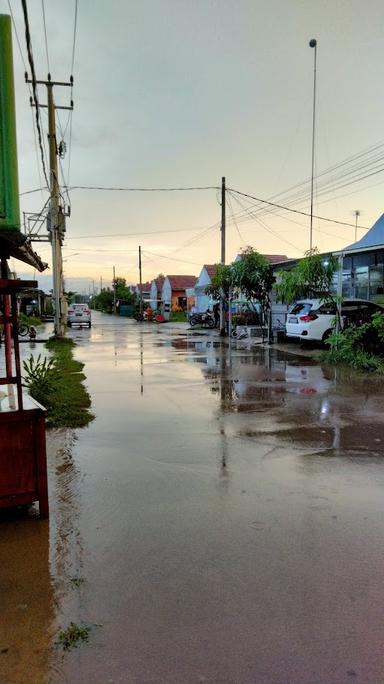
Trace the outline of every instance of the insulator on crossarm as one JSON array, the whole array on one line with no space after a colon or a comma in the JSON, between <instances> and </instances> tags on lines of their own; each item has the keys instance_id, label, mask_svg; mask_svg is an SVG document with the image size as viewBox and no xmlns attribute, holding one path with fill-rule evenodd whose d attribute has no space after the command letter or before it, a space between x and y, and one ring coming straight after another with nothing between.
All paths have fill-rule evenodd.
<instances>
[{"instance_id":1,"label":"insulator on crossarm","mask_svg":"<svg viewBox=\"0 0 384 684\"><path fill-rule=\"evenodd\" d=\"M26 83L28 80L28 73L26 70L24 74L25 80Z\"/></svg>"}]
</instances>

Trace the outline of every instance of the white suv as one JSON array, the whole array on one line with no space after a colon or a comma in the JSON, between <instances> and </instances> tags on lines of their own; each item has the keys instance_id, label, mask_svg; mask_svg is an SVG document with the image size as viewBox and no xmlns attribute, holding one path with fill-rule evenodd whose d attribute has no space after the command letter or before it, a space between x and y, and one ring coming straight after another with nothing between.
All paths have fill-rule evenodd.
<instances>
[{"instance_id":1,"label":"white suv","mask_svg":"<svg viewBox=\"0 0 384 684\"><path fill-rule=\"evenodd\" d=\"M296 302L291 310L287 315L286 324L286 337L298 338L302 340L325 342L328 337L335 327L336 315L335 306L331 303L324 303L319 299L304 299ZM373 314L377 312L384 313L384 308L367 300L359 299L345 299L341 305L341 318L342 325L357 324L361 324L369 321Z\"/></svg>"},{"instance_id":2,"label":"white suv","mask_svg":"<svg viewBox=\"0 0 384 684\"><path fill-rule=\"evenodd\" d=\"M69 306L67 316L67 324L69 328L73 325L88 326L86 327L91 328L91 312L87 304L83 303L74 303Z\"/></svg>"}]
</instances>

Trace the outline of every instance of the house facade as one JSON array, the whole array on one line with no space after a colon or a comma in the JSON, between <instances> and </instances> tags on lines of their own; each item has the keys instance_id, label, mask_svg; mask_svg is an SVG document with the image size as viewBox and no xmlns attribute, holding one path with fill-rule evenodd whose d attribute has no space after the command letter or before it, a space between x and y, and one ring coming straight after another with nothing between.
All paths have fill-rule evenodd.
<instances>
[{"instance_id":1,"label":"house facade","mask_svg":"<svg viewBox=\"0 0 384 684\"><path fill-rule=\"evenodd\" d=\"M162 300L162 289L164 281L164 276L159 276L151 281L150 292L149 298L151 307L154 311L160 309Z\"/></svg>"},{"instance_id":2,"label":"house facade","mask_svg":"<svg viewBox=\"0 0 384 684\"><path fill-rule=\"evenodd\" d=\"M341 283L337 286L343 297L368 299L384 306L384 213L362 238L334 255L342 259Z\"/></svg>"},{"instance_id":3,"label":"house facade","mask_svg":"<svg viewBox=\"0 0 384 684\"><path fill-rule=\"evenodd\" d=\"M194 290L197 279L195 276L189 275L170 275L165 277L162 288L162 294L161 298L164 311L170 311L174 312L179 311L187 311L188 306L192 306L191 301L195 299L188 296L187 290Z\"/></svg>"},{"instance_id":4,"label":"house facade","mask_svg":"<svg viewBox=\"0 0 384 684\"><path fill-rule=\"evenodd\" d=\"M212 282L212 278L215 274L216 266L207 264L203 266L195 286L195 304L197 312L201 313L205 311L209 308L212 308L213 300L211 296L206 294L205 290Z\"/></svg>"}]
</instances>

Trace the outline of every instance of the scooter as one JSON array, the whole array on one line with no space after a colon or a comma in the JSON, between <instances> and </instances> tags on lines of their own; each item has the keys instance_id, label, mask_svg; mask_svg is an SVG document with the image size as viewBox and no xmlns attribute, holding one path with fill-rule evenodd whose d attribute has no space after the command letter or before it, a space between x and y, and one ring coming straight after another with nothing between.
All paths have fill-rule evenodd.
<instances>
[{"instance_id":1,"label":"scooter","mask_svg":"<svg viewBox=\"0 0 384 684\"><path fill-rule=\"evenodd\" d=\"M215 322L214 318L210 312L205 312L201 313L195 313L190 316L189 321L191 327L195 327L195 326L199 325L203 327L214 328L215 326Z\"/></svg>"}]
</instances>

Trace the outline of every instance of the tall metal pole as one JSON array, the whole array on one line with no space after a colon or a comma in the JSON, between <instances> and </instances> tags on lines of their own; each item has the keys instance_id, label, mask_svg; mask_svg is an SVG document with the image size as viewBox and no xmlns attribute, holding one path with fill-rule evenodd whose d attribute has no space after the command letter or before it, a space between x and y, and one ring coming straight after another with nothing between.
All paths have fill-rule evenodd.
<instances>
[{"instance_id":1,"label":"tall metal pole","mask_svg":"<svg viewBox=\"0 0 384 684\"><path fill-rule=\"evenodd\" d=\"M359 210L355 210L354 215L355 213L355 243L357 240L357 235L358 217L360 216L360 212Z\"/></svg>"},{"instance_id":2,"label":"tall metal pole","mask_svg":"<svg viewBox=\"0 0 384 684\"><path fill-rule=\"evenodd\" d=\"M141 252L141 246L139 246L139 278L140 298L140 313L142 316L143 312L143 303L142 284L142 271Z\"/></svg>"},{"instance_id":3,"label":"tall metal pole","mask_svg":"<svg viewBox=\"0 0 384 684\"><path fill-rule=\"evenodd\" d=\"M226 254L226 181L225 177L222 177L221 194L221 264L225 266ZM220 335L224 337L226 333L225 326L224 293L222 289L220 299Z\"/></svg>"},{"instance_id":4,"label":"tall metal pole","mask_svg":"<svg viewBox=\"0 0 384 684\"><path fill-rule=\"evenodd\" d=\"M313 93L313 109L312 132L312 157L311 180L311 196L310 219L310 237L309 248L311 252L313 245L313 196L314 176L315 154L315 139L316 107L316 73L317 51L317 43L316 39L311 39L309 43L309 47L314 48L314 70Z\"/></svg>"},{"instance_id":5,"label":"tall metal pole","mask_svg":"<svg viewBox=\"0 0 384 684\"><path fill-rule=\"evenodd\" d=\"M55 336L60 337L64 336L63 303L63 283L62 260L61 246L59 232L59 189L58 176L57 153L55 113L55 108L53 96L53 85L49 80L46 84L47 88L48 106L48 134L50 166L50 213L51 233L52 255L53 277L53 294L55 306L54 319L54 332Z\"/></svg>"},{"instance_id":6,"label":"tall metal pole","mask_svg":"<svg viewBox=\"0 0 384 684\"><path fill-rule=\"evenodd\" d=\"M113 266L113 313L116 314L116 283L115 266Z\"/></svg>"}]
</instances>

